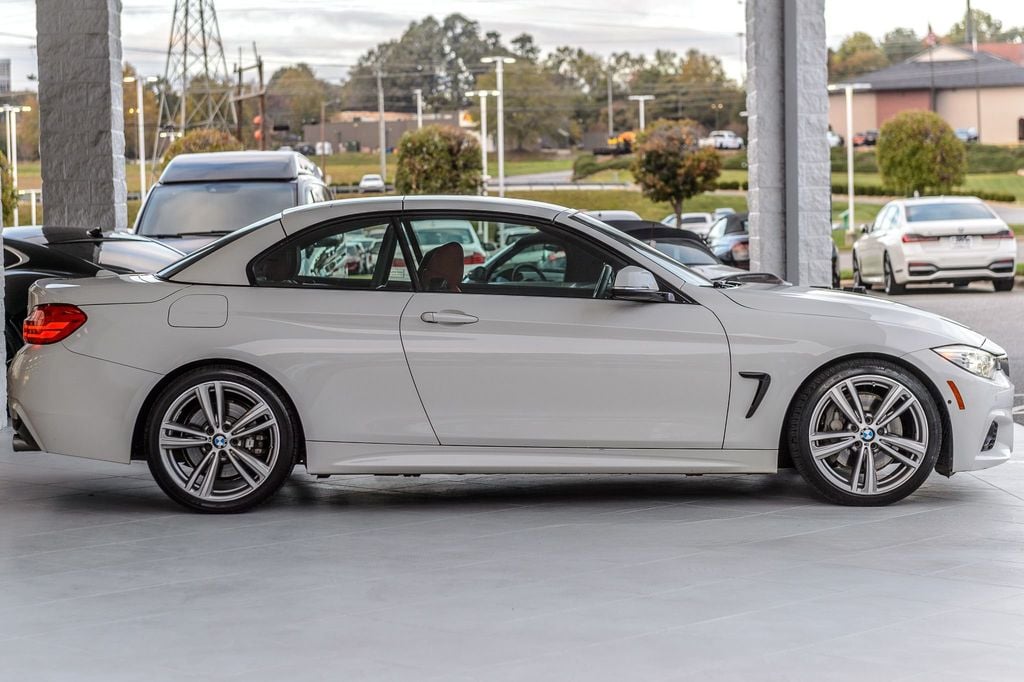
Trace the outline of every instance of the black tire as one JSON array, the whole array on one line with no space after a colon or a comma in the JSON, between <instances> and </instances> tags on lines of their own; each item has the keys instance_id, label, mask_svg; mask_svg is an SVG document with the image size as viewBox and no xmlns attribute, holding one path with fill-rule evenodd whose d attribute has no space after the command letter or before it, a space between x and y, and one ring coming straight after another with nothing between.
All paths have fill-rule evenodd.
<instances>
[{"instance_id":1,"label":"black tire","mask_svg":"<svg viewBox=\"0 0 1024 682\"><path fill-rule=\"evenodd\" d=\"M246 511L265 501L277 491L290 475L298 458L300 444L299 439L298 417L289 401L257 373L230 366L217 365L193 369L176 378L163 388L150 409L145 426L145 452L150 471L160 487L170 498L189 509L206 513L236 513ZM246 389L265 403L276 425L271 440L277 444L277 455L262 477L253 469L248 470L249 478L239 474L220 477L225 472L237 471L234 467L228 468L228 452L235 458L235 440L224 440L222 455L216 458L217 475L213 476L214 486L220 481L253 488L248 492L232 500L206 500L185 490L167 464L160 445L164 417L173 404L192 390L207 382L223 382ZM205 454L200 448L176 450L179 459L202 457L217 445L207 445ZM223 422L229 427L230 414ZM226 398L227 411L233 407Z\"/></svg>"},{"instance_id":2,"label":"black tire","mask_svg":"<svg viewBox=\"0 0 1024 682\"><path fill-rule=\"evenodd\" d=\"M893 272L888 254L885 254L883 262L883 270L884 290L887 295L893 296L905 293L907 285L898 283Z\"/></svg>"},{"instance_id":3,"label":"black tire","mask_svg":"<svg viewBox=\"0 0 1024 682\"><path fill-rule=\"evenodd\" d=\"M1009 278L993 280L993 287L996 292L1008 292L1014 290L1015 280L1012 276Z\"/></svg>"},{"instance_id":4,"label":"black tire","mask_svg":"<svg viewBox=\"0 0 1024 682\"><path fill-rule=\"evenodd\" d=\"M872 285L868 283L864 282L861 272L858 260L854 252L852 260L853 276L853 287L862 287L867 291L871 291Z\"/></svg>"},{"instance_id":5,"label":"black tire","mask_svg":"<svg viewBox=\"0 0 1024 682\"><path fill-rule=\"evenodd\" d=\"M786 439L794 466L819 496L833 503L849 506L884 506L900 500L912 493L925 481L935 467L939 455L943 433L940 412L930 391L915 375L895 363L883 360L866 360L854 359L836 365L823 371L803 386L794 400L788 421ZM927 447L917 469L891 490L874 494L857 493L841 488L820 470L811 455L810 428L815 407L834 388L847 380L866 376L881 377L898 382L918 400L926 423L922 427L927 433Z\"/></svg>"}]
</instances>

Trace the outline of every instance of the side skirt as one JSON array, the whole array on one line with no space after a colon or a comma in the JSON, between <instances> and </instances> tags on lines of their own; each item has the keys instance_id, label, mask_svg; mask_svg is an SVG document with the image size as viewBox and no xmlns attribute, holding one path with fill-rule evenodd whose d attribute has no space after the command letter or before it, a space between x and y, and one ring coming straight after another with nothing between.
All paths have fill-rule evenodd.
<instances>
[{"instance_id":1,"label":"side skirt","mask_svg":"<svg viewBox=\"0 0 1024 682\"><path fill-rule=\"evenodd\" d=\"M504 447L400 445L306 441L306 470L313 475L347 474L506 473L677 473L682 474L773 473L777 471L778 450L659 449L523 448Z\"/></svg>"}]
</instances>

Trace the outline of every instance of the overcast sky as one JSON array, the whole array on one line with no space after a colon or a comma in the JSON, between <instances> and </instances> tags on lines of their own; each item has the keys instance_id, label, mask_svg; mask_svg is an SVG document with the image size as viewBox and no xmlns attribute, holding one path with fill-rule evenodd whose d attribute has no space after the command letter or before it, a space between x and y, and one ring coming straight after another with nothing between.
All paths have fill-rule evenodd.
<instances>
[{"instance_id":1,"label":"overcast sky","mask_svg":"<svg viewBox=\"0 0 1024 682\"><path fill-rule=\"evenodd\" d=\"M252 55L251 43L255 40L270 70L301 60L311 64L322 78L341 79L358 56L378 42L398 36L410 22L423 18L426 6L438 18L457 11L480 22L483 31L498 30L506 40L522 32L531 33L544 51L566 43L604 54L615 51L652 52L659 47L682 52L692 47L719 56L732 77L742 74L739 33L745 29L743 0L461 0L290 0L215 0L228 67L236 61L240 46L247 62ZM965 12L964 0L859 0L825 0L829 46L836 46L846 34L860 30L878 37L893 26L909 26L923 36L929 23L941 34ZM162 75L174 0L124 0L122 28L125 58L147 74ZM0 0L0 58L11 57L15 88L33 87L27 77L36 72L34 52L35 3L30 0ZM1007 25L1024 25L1024 0L976 0L974 6L990 12Z\"/></svg>"}]
</instances>

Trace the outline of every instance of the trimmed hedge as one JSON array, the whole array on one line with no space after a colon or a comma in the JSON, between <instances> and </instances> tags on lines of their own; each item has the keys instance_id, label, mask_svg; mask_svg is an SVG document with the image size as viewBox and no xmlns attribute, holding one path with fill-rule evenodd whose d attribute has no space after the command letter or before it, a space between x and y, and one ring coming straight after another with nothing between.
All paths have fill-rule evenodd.
<instances>
[{"instance_id":1,"label":"trimmed hedge","mask_svg":"<svg viewBox=\"0 0 1024 682\"><path fill-rule=\"evenodd\" d=\"M632 156L618 156L602 162L598 161L593 154L584 154L577 157L573 164L573 180L576 181L580 180L604 170L622 170L631 168Z\"/></svg>"},{"instance_id":2,"label":"trimmed hedge","mask_svg":"<svg viewBox=\"0 0 1024 682\"><path fill-rule=\"evenodd\" d=\"M1014 172L1024 167L1024 146L1011 147L977 144L966 144L967 160L967 170L968 174ZM855 151L854 162L854 171L862 173L875 173L879 171L875 149ZM836 172L846 172L846 147L837 147L830 150L831 171Z\"/></svg>"},{"instance_id":3,"label":"trimmed hedge","mask_svg":"<svg viewBox=\"0 0 1024 682\"><path fill-rule=\"evenodd\" d=\"M1016 202L1016 196L1010 193L1000 192L993 192L982 190L951 190L943 194L947 196L974 196L986 201L1011 202ZM862 196L901 196L897 190L879 185L856 185L856 194ZM836 183L831 186L832 194L847 194L847 184Z\"/></svg>"}]
</instances>

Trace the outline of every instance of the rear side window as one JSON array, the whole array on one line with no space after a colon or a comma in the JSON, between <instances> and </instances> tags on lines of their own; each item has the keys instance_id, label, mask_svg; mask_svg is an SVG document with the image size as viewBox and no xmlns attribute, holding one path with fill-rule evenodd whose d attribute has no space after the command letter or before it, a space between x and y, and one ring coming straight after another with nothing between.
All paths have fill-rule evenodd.
<instances>
[{"instance_id":1,"label":"rear side window","mask_svg":"<svg viewBox=\"0 0 1024 682\"><path fill-rule=\"evenodd\" d=\"M395 259L396 247L396 234L389 217L343 222L306 230L298 236L274 247L254 260L250 268L251 282L257 286L289 288L314 288L411 290L411 283L399 249L399 257ZM398 277L392 274L393 269L398 272Z\"/></svg>"}]
</instances>

